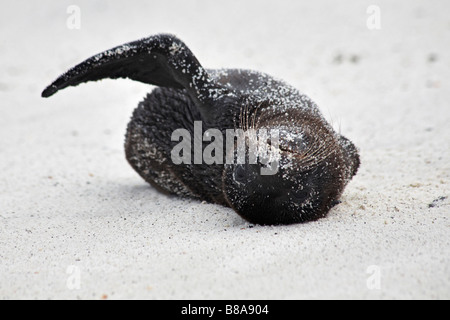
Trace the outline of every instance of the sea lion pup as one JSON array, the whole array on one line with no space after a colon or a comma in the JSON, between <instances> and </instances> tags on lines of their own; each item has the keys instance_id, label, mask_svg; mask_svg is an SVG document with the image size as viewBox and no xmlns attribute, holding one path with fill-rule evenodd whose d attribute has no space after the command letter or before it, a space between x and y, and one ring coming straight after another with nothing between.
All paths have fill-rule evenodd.
<instances>
[{"instance_id":1,"label":"sea lion pup","mask_svg":"<svg viewBox=\"0 0 450 320\"><path fill-rule=\"evenodd\" d=\"M127 78L158 86L139 103L128 126L125 145L126 157L133 168L148 182L159 190L180 196L198 199L231 207L240 215L252 223L265 224L288 224L309 221L325 216L331 207L336 204L347 183L356 173L359 166L359 156L353 143L334 131L321 115L316 105L310 99L282 81L260 72L234 69L214 70L204 69L187 46L173 35L159 34L148 38L128 43L95 55L66 72L43 91L42 96L49 97L59 90L85 82L109 78ZM250 138L246 138L245 159L264 146L276 156L276 161L224 161L231 158L237 160L238 138L234 137L229 150L225 145L209 154L222 161L201 161L195 151L199 149L193 142L200 142L200 153L208 147L207 141L218 139L217 132L222 133L224 137L232 128L241 135L252 131L278 132L276 145L271 139L256 139L257 149L252 149L248 147ZM180 135L174 137L174 133L181 129L190 134L192 138L187 145L194 144L193 149L180 151L183 161L174 161L174 150L180 143ZM263 174L263 170L276 163L276 169ZM208 137L207 131L215 133L214 138ZM195 127L200 123L201 129Z\"/></svg>"}]
</instances>

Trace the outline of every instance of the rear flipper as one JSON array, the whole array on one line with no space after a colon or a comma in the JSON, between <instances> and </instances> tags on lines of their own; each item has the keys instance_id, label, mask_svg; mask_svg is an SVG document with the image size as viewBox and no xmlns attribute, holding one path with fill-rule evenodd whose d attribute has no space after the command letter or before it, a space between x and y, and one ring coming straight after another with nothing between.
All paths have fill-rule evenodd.
<instances>
[{"instance_id":1,"label":"rear flipper","mask_svg":"<svg viewBox=\"0 0 450 320\"><path fill-rule=\"evenodd\" d=\"M234 96L230 89L223 86L212 80L208 73L201 65L189 48L180 40L173 35L161 34L119 46L98 54L86 60L63 74L42 92L42 97L50 97L58 91L69 86L76 86L81 83L109 78L113 79L122 78L127 78L149 84L176 89L184 89L193 101L204 119L212 118L219 110L215 109L215 98L228 94Z\"/></svg>"}]
</instances>

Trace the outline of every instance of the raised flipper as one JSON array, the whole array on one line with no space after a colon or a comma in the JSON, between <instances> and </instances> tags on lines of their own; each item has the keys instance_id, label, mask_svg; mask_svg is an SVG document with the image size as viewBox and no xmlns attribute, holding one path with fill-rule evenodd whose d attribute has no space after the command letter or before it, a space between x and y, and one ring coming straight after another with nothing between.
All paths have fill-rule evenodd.
<instances>
[{"instance_id":1,"label":"raised flipper","mask_svg":"<svg viewBox=\"0 0 450 320\"><path fill-rule=\"evenodd\" d=\"M157 86L179 89L186 89L188 94L199 108L202 114L207 117L215 111L210 109L215 105L214 101L217 97L234 96L230 89L223 86L212 80L208 74L190 50L181 40L170 34L160 34L154 36L124 44L98 54L77 65L62 75L42 92L42 97L50 97L58 91L69 86L75 86L84 82L100 80L106 78L116 79L121 78L126 78Z\"/></svg>"}]
</instances>

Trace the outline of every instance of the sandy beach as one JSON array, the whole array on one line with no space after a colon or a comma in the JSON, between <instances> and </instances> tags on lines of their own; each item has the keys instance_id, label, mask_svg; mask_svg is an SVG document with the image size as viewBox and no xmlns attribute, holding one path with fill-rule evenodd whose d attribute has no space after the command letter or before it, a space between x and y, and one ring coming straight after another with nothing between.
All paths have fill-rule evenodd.
<instances>
[{"instance_id":1,"label":"sandy beach","mask_svg":"<svg viewBox=\"0 0 450 320\"><path fill-rule=\"evenodd\" d=\"M312 1L140 1L1 1L0 27L0 299L450 299L450 55L450 1ZM153 86L127 80L106 80L66 89L48 100L40 97L42 90L67 69L93 55L114 46L161 32L173 33L185 42L206 68L241 68L258 70L285 80L315 101L326 119L340 132L356 143L361 155L361 169L344 191L341 201L326 217L314 222L284 226L261 226L247 223L230 208L164 195L145 183L127 163L124 153L124 134L133 110Z\"/></svg>"}]
</instances>

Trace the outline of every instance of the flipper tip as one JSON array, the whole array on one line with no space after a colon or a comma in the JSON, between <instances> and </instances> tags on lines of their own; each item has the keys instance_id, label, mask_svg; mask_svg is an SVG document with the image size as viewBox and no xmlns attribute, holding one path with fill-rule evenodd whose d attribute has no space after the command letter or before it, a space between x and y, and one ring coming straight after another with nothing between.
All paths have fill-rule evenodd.
<instances>
[{"instance_id":1,"label":"flipper tip","mask_svg":"<svg viewBox=\"0 0 450 320\"><path fill-rule=\"evenodd\" d=\"M54 85L50 85L42 92L41 97L46 98L50 97L58 91L58 88Z\"/></svg>"}]
</instances>

